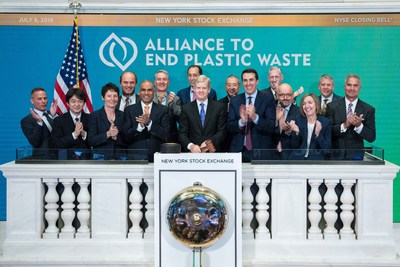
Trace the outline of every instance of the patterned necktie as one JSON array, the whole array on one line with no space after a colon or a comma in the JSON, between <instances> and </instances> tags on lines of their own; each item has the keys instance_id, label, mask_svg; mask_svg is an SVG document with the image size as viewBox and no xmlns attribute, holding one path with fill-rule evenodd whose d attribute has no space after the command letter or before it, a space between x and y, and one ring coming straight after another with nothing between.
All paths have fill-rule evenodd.
<instances>
[{"instance_id":1,"label":"patterned necktie","mask_svg":"<svg viewBox=\"0 0 400 267\"><path fill-rule=\"evenodd\" d=\"M246 140L245 145L246 149L250 151L252 148L251 131L252 122L248 116L247 120L246 129ZM248 105L252 104L252 98L250 95L248 98Z\"/></svg>"},{"instance_id":2,"label":"patterned necktie","mask_svg":"<svg viewBox=\"0 0 400 267\"><path fill-rule=\"evenodd\" d=\"M145 105L144 110L144 114L150 114L150 107L147 105Z\"/></svg>"},{"instance_id":3,"label":"patterned necktie","mask_svg":"<svg viewBox=\"0 0 400 267\"><path fill-rule=\"evenodd\" d=\"M162 105L163 101L163 97L159 96L158 97L158 104L161 105Z\"/></svg>"},{"instance_id":4,"label":"patterned necktie","mask_svg":"<svg viewBox=\"0 0 400 267\"><path fill-rule=\"evenodd\" d=\"M200 113L200 118L202 127L204 127L205 115L204 103L200 103L201 108Z\"/></svg>"},{"instance_id":5,"label":"patterned necktie","mask_svg":"<svg viewBox=\"0 0 400 267\"><path fill-rule=\"evenodd\" d=\"M352 108L353 104L351 102L350 104L349 102L347 111L346 116L348 117L352 115L353 113Z\"/></svg>"},{"instance_id":6,"label":"patterned necktie","mask_svg":"<svg viewBox=\"0 0 400 267\"><path fill-rule=\"evenodd\" d=\"M323 101L323 103L321 112L324 116L326 114L327 104L328 99L326 97Z\"/></svg>"},{"instance_id":7,"label":"patterned necktie","mask_svg":"<svg viewBox=\"0 0 400 267\"><path fill-rule=\"evenodd\" d=\"M130 101L130 97L126 97L125 101L125 105L124 107L125 109L128 105L129 107Z\"/></svg>"}]
</instances>

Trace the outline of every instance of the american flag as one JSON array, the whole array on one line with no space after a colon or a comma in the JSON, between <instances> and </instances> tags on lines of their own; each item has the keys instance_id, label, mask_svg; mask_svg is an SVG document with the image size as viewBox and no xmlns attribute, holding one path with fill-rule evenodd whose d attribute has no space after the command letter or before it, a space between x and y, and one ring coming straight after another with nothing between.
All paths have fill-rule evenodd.
<instances>
[{"instance_id":1,"label":"american flag","mask_svg":"<svg viewBox=\"0 0 400 267\"><path fill-rule=\"evenodd\" d=\"M87 113L93 112L93 109L91 93L87 71L79 35L78 22L76 17L75 19L71 38L61 67L57 75L57 76L54 88L54 97L58 102L57 112L60 114L64 113L68 110L65 95L70 88L80 88L86 93L86 104L83 110Z\"/></svg>"}]
</instances>

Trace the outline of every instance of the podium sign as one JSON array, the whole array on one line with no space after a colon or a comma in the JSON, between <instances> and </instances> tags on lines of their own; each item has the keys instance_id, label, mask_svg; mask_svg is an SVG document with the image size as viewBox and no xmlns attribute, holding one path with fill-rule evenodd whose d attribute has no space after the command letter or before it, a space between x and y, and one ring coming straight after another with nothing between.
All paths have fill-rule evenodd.
<instances>
[{"instance_id":1,"label":"podium sign","mask_svg":"<svg viewBox=\"0 0 400 267\"><path fill-rule=\"evenodd\" d=\"M242 183L241 153L200 153L164 154L156 153L154 161L154 185L155 243L155 267L176 267L199 266L201 260L202 266L213 267L228 266L237 267L242 266L242 213L241 205ZM170 230L167 218L169 206L174 197L183 190L199 183L217 193L224 203L228 216L226 228L222 235L210 246L201 248L201 254L195 249L178 241ZM183 234L187 229L182 229Z\"/></svg>"}]
</instances>

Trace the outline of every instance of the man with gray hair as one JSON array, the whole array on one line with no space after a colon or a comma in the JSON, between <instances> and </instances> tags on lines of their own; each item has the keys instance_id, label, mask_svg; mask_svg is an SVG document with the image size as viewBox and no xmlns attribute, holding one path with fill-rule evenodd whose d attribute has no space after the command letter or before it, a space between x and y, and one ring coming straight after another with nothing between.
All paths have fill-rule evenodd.
<instances>
[{"instance_id":1,"label":"man with gray hair","mask_svg":"<svg viewBox=\"0 0 400 267\"><path fill-rule=\"evenodd\" d=\"M318 87L321 94L320 94L319 98L321 106L321 114L326 116L326 112L327 104L334 101L342 98L343 97L337 95L333 92L334 90L334 79L331 75L327 74L324 74L320 77Z\"/></svg>"},{"instance_id":2,"label":"man with gray hair","mask_svg":"<svg viewBox=\"0 0 400 267\"><path fill-rule=\"evenodd\" d=\"M181 111L181 107L182 103L180 98L173 92L167 90L170 84L169 73L165 70L158 70L155 75L155 79L154 83L156 92L155 93L153 101L161 105L168 107L169 113L170 127L170 131L168 139L167 137L167 142L174 143L179 143L178 130L177 125Z\"/></svg>"},{"instance_id":3,"label":"man with gray hair","mask_svg":"<svg viewBox=\"0 0 400 267\"><path fill-rule=\"evenodd\" d=\"M364 155L364 140L371 143L371 142L375 141L376 136L375 119L375 108L358 98L362 86L360 77L355 74L348 74L346 77L344 87L345 93L345 97L336 101L332 102L327 105L327 116L330 120L332 131L332 140L333 158L337 160L362 160Z\"/></svg>"}]
</instances>

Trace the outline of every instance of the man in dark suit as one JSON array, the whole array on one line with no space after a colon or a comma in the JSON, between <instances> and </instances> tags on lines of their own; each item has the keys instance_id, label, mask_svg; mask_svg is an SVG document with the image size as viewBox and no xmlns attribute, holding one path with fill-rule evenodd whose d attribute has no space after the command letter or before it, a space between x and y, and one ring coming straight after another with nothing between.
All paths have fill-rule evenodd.
<instances>
[{"instance_id":1,"label":"man in dark suit","mask_svg":"<svg viewBox=\"0 0 400 267\"><path fill-rule=\"evenodd\" d=\"M50 150L54 147L52 141L51 137L51 133L53 125L53 119L56 115L57 100L54 100L51 105L50 111L46 111L47 106L48 102L47 94L43 88L34 88L31 92L31 98L30 100L33 105L33 108L30 108L30 113L21 120L21 128L24 134L28 141L31 145L33 149L32 154L33 159L55 159L54 151Z\"/></svg>"},{"instance_id":2,"label":"man in dark suit","mask_svg":"<svg viewBox=\"0 0 400 267\"><path fill-rule=\"evenodd\" d=\"M276 91L278 86L280 85L284 77L280 68L276 66L273 66L269 68L268 72L268 76L267 78L270 85L269 87L262 90L260 91L268 95L270 95L277 99Z\"/></svg>"},{"instance_id":3,"label":"man in dark suit","mask_svg":"<svg viewBox=\"0 0 400 267\"><path fill-rule=\"evenodd\" d=\"M226 93L227 91L227 95L218 101L223 103L227 106L226 107L227 112L229 112L230 102L233 97L237 96L240 89L240 83L239 78L235 75L229 75L226 80L225 87ZM227 130L227 134L224 143L223 147L223 151L228 152L229 150L230 143L232 138L232 136Z\"/></svg>"},{"instance_id":4,"label":"man in dark suit","mask_svg":"<svg viewBox=\"0 0 400 267\"><path fill-rule=\"evenodd\" d=\"M122 89L122 94L123 95L119 96L117 107L120 111L124 111L125 107L132 105L140 101L140 99L139 95L135 94L135 89L137 82L137 77L135 73L130 71L126 71L128 72L123 72L120 77L120 85Z\"/></svg>"},{"instance_id":5,"label":"man in dark suit","mask_svg":"<svg viewBox=\"0 0 400 267\"><path fill-rule=\"evenodd\" d=\"M227 105L227 112L229 112L229 106L231 98L237 95L240 89L240 82L238 77L234 75L229 75L226 80L225 87L225 88L227 95L219 100L218 101L223 103Z\"/></svg>"},{"instance_id":6,"label":"man in dark suit","mask_svg":"<svg viewBox=\"0 0 400 267\"><path fill-rule=\"evenodd\" d=\"M169 135L166 141L170 143L178 143L179 141L178 127L177 123L178 123L181 110L182 103L179 97L173 92L167 90L170 84L169 75L167 71L163 70L159 70L155 75L155 79L154 84L156 88L156 93L155 93L153 101L168 108L169 112L170 130Z\"/></svg>"},{"instance_id":7,"label":"man in dark suit","mask_svg":"<svg viewBox=\"0 0 400 267\"><path fill-rule=\"evenodd\" d=\"M300 110L298 106L293 104L293 91L291 86L287 83L283 83L277 87L277 92L278 103L276 107L276 126L274 138L277 145L277 150L276 159L287 160L291 152L292 147L291 143L290 128L290 121L295 120L298 115L300 114Z\"/></svg>"},{"instance_id":8,"label":"man in dark suit","mask_svg":"<svg viewBox=\"0 0 400 267\"><path fill-rule=\"evenodd\" d=\"M334 80L332 76L328 74L324 74L320 77L318 87L321 94L320 93L319 99L321 106L321 114L325 116L326 112L327 104L334 101L342 98L343 97L337 95L333 92L334 90Z\"/></svg>"},{"instance_id":9,"label":"man in dark suit","mask_svg":"<svg viewBox=\"0 0 400 267\"><path fill-rule=\"evenodd\" d=\"M231 99L230 108L228 116L228 131L233 135L230 147L230 152L242 152L243 161L247 162L253 159L272 159L274 146L273 135L275 129L276 109L273 96L262 93L256 89L259 83L257 70L252 69L247 69L242 72L241 77L245 92Z\"/></svg>"},{"instance_id":10,"label":"man in dark suit","mask_svg":"<svg viewBox=\"0 0 400 267\"><path fill-rule=\"evenodd\" d=\"M182 111L180 119L179 139L183 150L193 152L191 153L210 152L218 152L222 151L222 146L224 141L226 130L226 105L217 101L208 98L210 90L210 79L204 75L200 75L195 82L195 92L197 96L196 100L182 106Z\"/></svg>"},{"instance_id":11,"label":"man in dark suit","mask_svg":"<svg viewBox=\"0 0 400 267\"><path fill-rule=\"evenodd\" d=\"M73 159L88 158L90 154L88 150L87 139L87 128L89 115L82 111L86 101L86 96L82 89L74 88L68 91L66 95L66 100L69 111L60 116L56 117L54 120L52 135L53 142L58 150L59 159Z\"/></svg>"},{"instance_id":12,"label":"man in dark suit","mask_svg":"<svg viewBox=\"0 0 400 267\"><path fill-rule=\"evenodd\" d=\"M361 80L359 76L355 74L350 74L346 76L344 87L345 93L345 97L336 101L332 102L327 105L327 116L330 120L332 131L332 138L333 158L340 160L362 160L364 155L364 141L371 142L375 141L376 136L375 119L375 108L359 99L359 93L361 89Z\"/></svg>"},{"instance_id":13,"label":"man in dark suit","mask_svg":"<svg viewBox=\"0 0 400 267\"><path fill-rule=\"evenodd\" d=\"M187 78L189 82L190 86L186 88L182 89L178 91L177 96L179 96L182 102L182 105L189 103L196 99L196 95L193 90L194 90L194 85L195 81L199 76L203 74L202 68L200 66L196 65L192 65L188 67L187 72ZM208 97L210 99L217 100L217 95L214 89L211 88Z\"/></svg>"},{"instance_id":14,"label":"man in dark suit","mask_svg":"<svg viewBox=\"0 0 400 267\"><path fill-rule=\"evenodd\" d=\"M170 122L169 121L168 108L153 102L154 96L155 94L153 82L146 80L140 84L139 94L142 101L127 107L124 112L123 135L125 142L130 150L128 153L130 159L148 159L151 163L154 159L154 153L160 151L161 144L164 143L168 136Z\"/></svg>"},{"instance_id":15,"label":"man in dark suit","mask_svg":"<svg viewBox=\"0 0 400 267\"><path fill-rule=\"evenodd\" d=\"M260 92L273 96L275 100L275 102L278 102L277 90L278 86L283 82L284 76L280 68L276 66L273 66L269 68L268 72L268 76L267 78L270 85L269 87L262 90L260 90ZM293 102L295 105L296 101L296 98L301 94L304 92L304 88L300 87L297 91L294 92L293 97Z\"/></svg>"}]
</instances>

